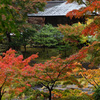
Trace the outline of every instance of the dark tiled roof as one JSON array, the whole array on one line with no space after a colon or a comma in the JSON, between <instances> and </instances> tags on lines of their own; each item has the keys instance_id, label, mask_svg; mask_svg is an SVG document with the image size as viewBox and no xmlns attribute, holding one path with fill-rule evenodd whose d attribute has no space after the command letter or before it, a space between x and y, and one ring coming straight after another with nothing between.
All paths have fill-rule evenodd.
<instances>
[{"instance_id":1,"label":"dark tiled roof","mask_svg":"<svg viewBox=\"0 0 100 100\"><path fill-rule=\"evenodd\" d=\"M51 4L49 5L47 5L46 9L43 11L41 12L40 10L36 15L35 13L31 14L28 14L28 16L65 16L68 12L73 10L76 9L80 9L81 7L85 7L85 5L84 4L80 5L76 2L66 4L66 2L61 1L57 2L59 1L54 1L55 3L51 2ZM56 4L56 7L55 5Z\"/></svg>"}]
</instances>

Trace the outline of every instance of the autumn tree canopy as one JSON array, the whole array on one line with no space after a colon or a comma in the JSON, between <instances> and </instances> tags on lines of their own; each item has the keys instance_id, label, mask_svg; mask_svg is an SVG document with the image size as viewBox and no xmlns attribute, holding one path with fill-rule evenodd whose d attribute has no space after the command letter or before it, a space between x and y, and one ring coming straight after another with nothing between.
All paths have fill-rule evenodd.
<instances>
[{"instance_id":1,"label":"autumn tree canopy","mask_svg":"<svg viewBox=\"0 0 100 100\"><path fill-rule=\"evenodd\" d=\"M76 71L74 70L77 66L81 66L80 63L75 62L74 59L77 57L73 58L75 57L71 58L73 57L64 60L58 57L52 57L51 60L46 61L44 64L40 63L39 64L35 64L33 67L29 68L30 67L25 67L22 72L23 76L28 78L27 81L28 79L30 83L35 82L33 81L37 82L43 86L44 86L48 89L49 93L49 100L51 100L51 93L55 86L58 81L63 81L70 80L74 83L80 86L79 82L77 80L73 75L74 75Z\"/></svg>"},{"instance_id":2,"label":"autumn tree canopy","mask_svg":"<svg viewBox=\"0 0 100 100\"><path fill-rule=\"evenodd\" d=\"M23 86L28 83L27 82L23 81L23 78L21 74L24 67L29 67L29 66L28 62L29 63L31 59L37 58L37 54L35 54L24 60L23 61L23 56L21 55L17 56L15 53L17 52L15 50L9 49L5 54L4 52L2 56L0 56L0 100L1 100L2 96L6 93L9 93L7 94L14 92L14 94L18 95L18 94L24 90L26 88ZM23 85L21 84L25 84Z\"/></svg>"},{"instance_id":3,"label":"autumn tree canopy","mask_svg":"<svg viewBox=\"0 0 100 100\"><path fill-rule=\"evenodd\" d=\"M100 1L98 0L68 0L68 3L74 2L75 1L79 4L83 4L87 7L83 7L78 10L74 10L68 13L67 16L70 16L68 15L73 16L74 15L79 18L80 17L87 14L89 14L93 15L91 14L98 15L98 13L100 10Z\"/></svg>"},{"instance_id":4,"label":"autumn tree canopy","mask_svg":"<svg viewBox=\"0 0 100 100\"><path fill-rule=\"evenodd\" d=\"M97 40L98 41L95 41L91 44L88 46L87 46L83 48L87 50L84 53L82 50L81 54L82 52L82 55L87 55L82 58L79 59L83 60L82 59L84 60L84 58L89 58L88 61L90 63L89 67L92 68L92 67L99 68L100 64L100 18L99 14L100 16L99 10L100 12L100 0L68 0L68 2L72 2L75 1L79 3L80 4L85 4L86 7L82 8L78 10L74 10L68 13L66 16L69 16L71 19L74 15L77 19L78 16L78 18L82 16L90 17L88 16L92 15L96 15L93 17L93 21L83 29L81 34L85 36L93 36L91 37L95 36ZM81 71L81 74L88 82L89 83L93 85L94 85L95 88L97 88L100 82L100 78L99 80L100 75L99 72L100 74L100 69L90 69L83 71L83 74Z\"/></svg>"}]
</instances>

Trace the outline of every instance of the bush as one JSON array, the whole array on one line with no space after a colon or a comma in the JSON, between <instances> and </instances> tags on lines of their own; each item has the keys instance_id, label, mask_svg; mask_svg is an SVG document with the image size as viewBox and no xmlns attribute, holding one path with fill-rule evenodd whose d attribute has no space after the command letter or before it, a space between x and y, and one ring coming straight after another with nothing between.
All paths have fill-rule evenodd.
<instances>
[{"instance_id":1,"label":"bush","mask_svg":"<svg viewBox=\"0 0 100 100\"><path fill-rule=\"evenodd\" d=\"M98 88L94 91L93 98L96 100L100 100L100 86L98 86Z\"/></svg>"},{"instance_id":2,"label":"bush","mask_svg":"<svg viewBox=\"0 0 100 100\"><path fill-rule=\"evenodd\" d=\"M75 89L74 90L70 89L69 90L67 89L63 91L61 90L55 90L57 89L53 90L53 98L56 100L91 100L91 96L82 92L81 90Z\"/></svg>"},{"instance_id":3,"label":"bush","mask_svg":"<svg viewBox=\"0 0 100 100\"><path fill-rule=\"evenodd\" d=\"M60 31L58 31L56 27L53 27L53 26L49 24L50 25L45 25L42 29L35 34L33 38L32 36L32 40L34 43L34 45L45 47L54 47L59 44L62 38L62 33L61 35Z\"/></svg>"}]
</instances>

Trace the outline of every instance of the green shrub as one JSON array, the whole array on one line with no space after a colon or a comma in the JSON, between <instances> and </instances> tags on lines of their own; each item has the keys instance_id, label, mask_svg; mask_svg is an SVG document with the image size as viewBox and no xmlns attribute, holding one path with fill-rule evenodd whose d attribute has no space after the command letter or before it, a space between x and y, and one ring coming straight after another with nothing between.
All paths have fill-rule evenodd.
<instances>
[{"instance_id":1,"label":"green shrub","mask_svg":"<svg viewBox=\"0 0 100 100\"><path fill-rule=\"evenodd\" d=\"M50 25L44 25L44 27L40 30L32 37L32 41L34 42L34 45L45 47L54 47L59 44L61 39L62 39L62 35L61 35L60 31L57 31L59 30L55 27L53 27L53 26L49 24Z\"/></svg>"},{"instance_id":2,"label":"green shrub","mask_svg":"<svg viewBox=\"0 0 100 100\"><path fill-rule=\"evenodd\" d=\"M96 100L100 100L100 86L98 86L98 88L94 91L93 98Z\"/></svg>"}]
</instances>

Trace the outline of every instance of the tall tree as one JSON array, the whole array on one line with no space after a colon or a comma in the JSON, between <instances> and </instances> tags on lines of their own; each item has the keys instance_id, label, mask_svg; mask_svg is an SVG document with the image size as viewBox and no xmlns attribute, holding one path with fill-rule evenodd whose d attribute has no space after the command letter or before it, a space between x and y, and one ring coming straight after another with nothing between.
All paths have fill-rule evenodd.
<instances>
[{"instance_id":1,"label":"tall tree","mask_svg":"<svg viewBox=\"0 0 100 100\"><path fill-rule=\"evenodd\" d=\"M47 0L0 0L0 33L2 33L0 36L3 36L1 35L3 34L7 36L8 40L8 42L11 42L11 38L10 33L13 33L17 35L22 32L23 32L23 26L24 28L27 27L31 27L27 25L27 14L30 13L35 13L39 11L39 10L43 10L43 8L45 4L45 1Z\"/></svg>"}]
</instances>

